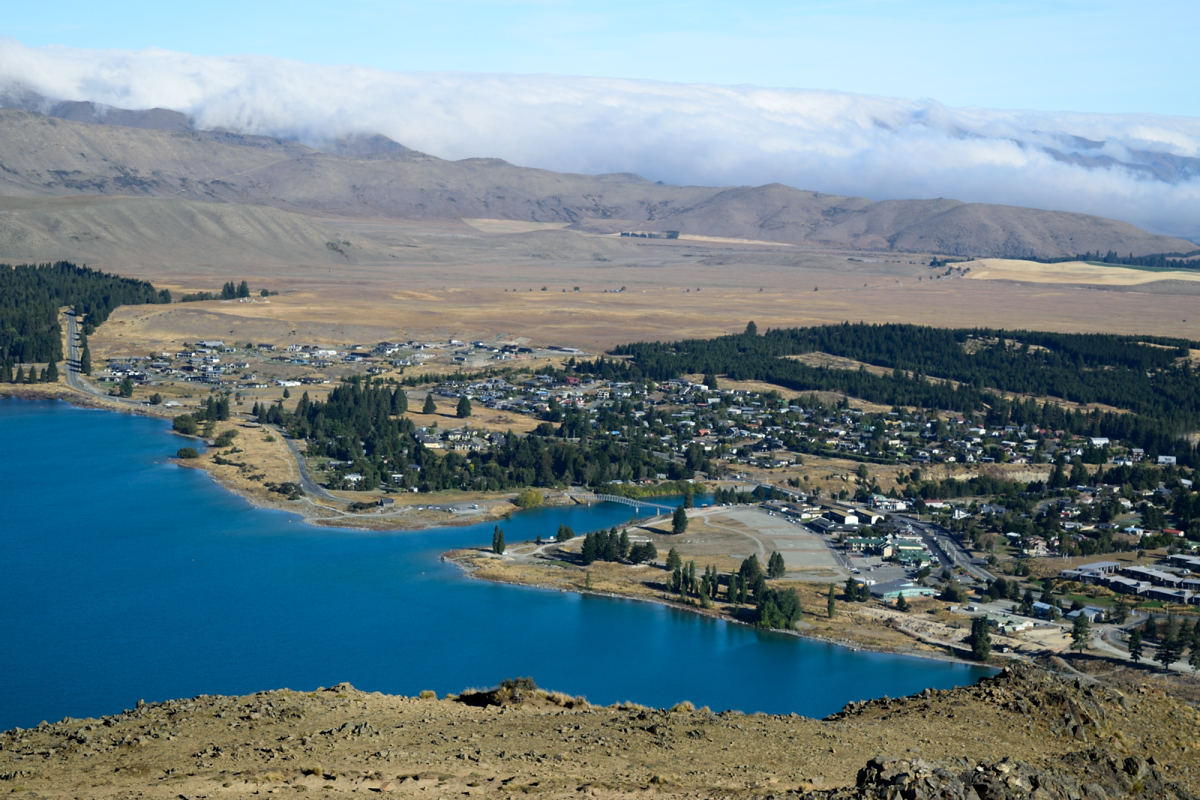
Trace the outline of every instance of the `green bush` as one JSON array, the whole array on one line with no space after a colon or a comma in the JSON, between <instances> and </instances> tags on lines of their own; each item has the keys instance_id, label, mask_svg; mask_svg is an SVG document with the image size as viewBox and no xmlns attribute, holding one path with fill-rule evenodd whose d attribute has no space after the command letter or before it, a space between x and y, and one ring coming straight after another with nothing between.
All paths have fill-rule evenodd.
<instances>
[{"instance_id":1,"label":"green bush","mask_svg":"<svg viewBox=\"0 0 1200 800\"><path fill-rule=\"evenodd\" d=\"M226 447L230 446L239 433L236 429L229 429L222 432L215 441L215 445L218 447Z\"/></svg>"},{"instance_id":2,"label":"green bush","mask_svg":"<svg viewBox=\"0 0 1200 800\"><path fill-rule=\"evenodd\" d=\"M185 447L178 450L176 456L180 459L195 459L199 457L199 453L194 447Z\"/></svg>"},{"instance_id":3,"label":"green bush","mask_svg":"<svg viewBox=\"0 0 1200 800\"><path fill-rule=\"evenodd\" d=\"M526 509L541 506L544 502L544 495L540 490L532 489L526 489L519 494L517 498L514 499L513 504L519 508Z\"/></svg>"}]
</instances>

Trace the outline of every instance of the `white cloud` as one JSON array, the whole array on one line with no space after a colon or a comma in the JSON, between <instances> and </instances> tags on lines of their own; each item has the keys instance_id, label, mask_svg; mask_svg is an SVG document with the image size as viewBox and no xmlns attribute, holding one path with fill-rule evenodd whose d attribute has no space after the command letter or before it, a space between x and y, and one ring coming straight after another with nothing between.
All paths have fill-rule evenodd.
<instances>
[{"instance_id":1,"label":"white cloud","mask_svg":"<svg viewBox=\"0 0 1200 800\"><path fill-rule=\"evenodd\" d=\"M907 100L821 91L534 75L388 72L369 68L317 66L264 57L202 57L156 50L133 52L27 47L16 41L0 39L0 88L15 83L55 99L88 100L125 108L169 107L193 115L198 125L295 138L315 144L349 133L382 133L408 146L446 158L499 157L520 165L575 172L633 172L672 183L714 185L783 183L824 192L861 195L873 198L944 197L1084 212L1126 220L1156 231L1200 238L1200 160L1200 125L1200 119L1183 117L952 109L931 100ZM1044 148L1111 160L1107 166L1089 168L1055 159ZM1159 175L1115 163L1158 165ZM1101 146L1080 145L1073 137L1105 143Z\"/></svg>"}]
</instances>

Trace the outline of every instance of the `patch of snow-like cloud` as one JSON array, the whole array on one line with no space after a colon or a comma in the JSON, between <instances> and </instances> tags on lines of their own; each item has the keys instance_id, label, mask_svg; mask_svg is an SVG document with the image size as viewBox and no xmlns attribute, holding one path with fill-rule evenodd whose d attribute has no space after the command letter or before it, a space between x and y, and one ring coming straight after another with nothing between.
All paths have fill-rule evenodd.
<instances>
[{"instance_id":1,"label":"patch of snow-like cloud","mask_svg":"<svg viewBox=\"0 0 1200 800\"><path fill-rule=\"evenodd\" d=\"M158 50L130 52L27 47L14 40L0 39L0 93L15 86L57 100L86 100L123 108L165 107L191 114L197 126L292 138L318 146L351 133L381 133L410 147L449 159L486 156L550 170L588 173L631 172L668 183L714 185L781 183L828 193L862 195L873 199L935 197L1076 211L1125 220L1158 232L1200 238L1200 119L1168 116L1030 112L949 108L935 102L822 91L540 75L390 72L355 66L319 66L255 56L205 57Z\"/></svg>"}]
</instances>

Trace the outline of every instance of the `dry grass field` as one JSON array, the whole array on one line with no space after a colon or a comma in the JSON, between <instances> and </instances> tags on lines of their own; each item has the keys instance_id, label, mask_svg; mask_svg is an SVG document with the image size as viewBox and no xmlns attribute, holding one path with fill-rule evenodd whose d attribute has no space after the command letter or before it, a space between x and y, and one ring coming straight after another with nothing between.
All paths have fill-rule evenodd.
<instances>
[{"instance_id":1,"label":"dry grass field","mask_svg":"<svg viewBox=\"0 0 1200 800\"><path fill-rule=\"evenodd\" d=\"M151 348L164 341L213 336L257 341L355 343L392 339L524 337L537 344L573 345L594 353L628 341L712 336L739 331L753 318L761 328L857 321L1150 334L1200 338L1200 317L1189 294L1155 289L1182 285L1175 274L1091 267L1087 282L1061 265L1035 265L1040 271L994 270L977 261L966 278L942 276L914 254L865 255L796 246L785 248L685 240L636 242L560 231L489 234L465 223L345 221L346 229L386 245L395 242L406 258L388 263L280 268L276 265L246 266L234 274L224 267L127 264L121 273L147 278L176 292L218 289L225 280L247 278L255 290L263 286L280 292L265 303L212 302L118 311L103 333Z\"/></svg>"},{"instance_id":2,"label":"dry grass field","mask_svg":"<svg viewBox=\"0 0 1200 800\"><path fill-rule=\"evenodd\" d=\"M973 280L1002 280L1044 284L1090 285L1101 286L1135 286L1169 280L1193 283L1200 282L1200 272L1183 270L1175 271L1141 269L1104 266L1079 261L1050 264L1030 261L1005 259L982 259L971 264L971 271L967 278Z\"/></svg>"}]
</instances>

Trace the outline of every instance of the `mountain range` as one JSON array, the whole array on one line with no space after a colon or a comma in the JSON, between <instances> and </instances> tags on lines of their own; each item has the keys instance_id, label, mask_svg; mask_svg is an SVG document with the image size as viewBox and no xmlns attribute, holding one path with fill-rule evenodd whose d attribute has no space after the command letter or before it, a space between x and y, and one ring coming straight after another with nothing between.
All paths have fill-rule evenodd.
<instances>
[{"instance_id":1,"label":"mountain range","mask_svg":"<svg viewBox=\"0 0 1200 800\"><path fill-rule=\"evenodd\" d=\"M82 102L55 103L46 113L0 108L0 195L12 198L73 197L86 204L89 197L151 198L236 207L266 207L307 218L320 217L442 219L482 218L560 223L575 231L610 234L625 231L666 232L858 250L891 251L982 257L1056 257L1096 251L1141 254L1194 251L1196 246L1187 240L1150 233L1127 223L1083 214L938 199L874 201L798 189L780 184L751 187L672 186L626 173L595 175L561 173L517 166L498 159L478 158L450 161L415 151L380 135L345 137L320 150L294 141L218 130L196 130L187 116L167 109L124 110ZM322 228L308 233L314 242L328 239ZM6 253L4 226L0 225L0 257ZM263 225L262 213L250 225Z\"/></svg>"}]
</instances>

